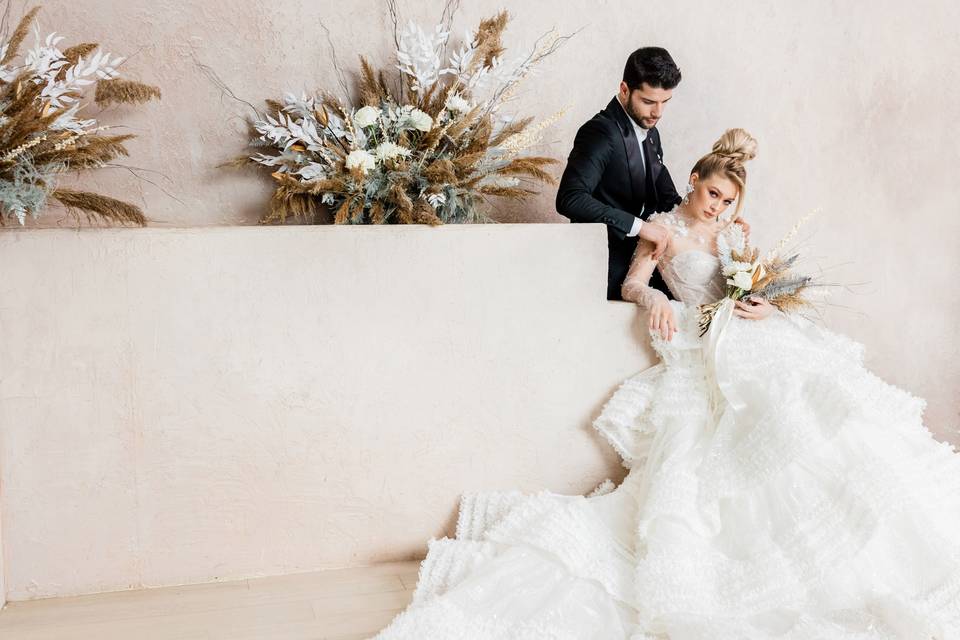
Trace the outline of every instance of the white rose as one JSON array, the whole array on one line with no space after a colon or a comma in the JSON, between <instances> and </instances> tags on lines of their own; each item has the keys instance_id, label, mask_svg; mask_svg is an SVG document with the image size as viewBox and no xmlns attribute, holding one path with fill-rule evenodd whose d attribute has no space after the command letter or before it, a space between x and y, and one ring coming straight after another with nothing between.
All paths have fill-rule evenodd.
<instances>
[{"instance_id":1,"label":"white rose","mask_svg":"<svg viewBox=\"0 0 960 640\"><path fill-rule=\"evenodd\" d=\"M445 104L446 108L452 112L459 113L467 113L473 108L468 101L459 94L455 94L448 97Z\"/></svg>"},{"instance_id":2,"label":"white rose","mask_svg":"<svg viewBox=\"0 0 960 640\"><path fill-rule=\"evenodd\" d=\"M365 106L355 113L353 118L354 124L360 128L363 128L374 125L377 121L380 115L380 110L371 106Z\"/></svg>"},{"instance_id":3,"label":"white rose","mask_svg":"<svg viewBox=\"0 0 960 640\"><path fill-rule=\"evenodd\" d=\"M731 261L723 270L723 275L728 276L732 276L740 271L752 271L753 267L751 263L736 261Z\"/></svg>"},{"instance_id":4,"label":"white rose","mask_svg":"<svg viewBox=\"0 0 960 640\"><path fill-rule=\"evenodd\" d=\"M408 124L414 129L426 132L430 131L433 126L433 120L430 115L418 109L413 109L408 116Z\"/></svg>"},{"instance_id":5,"label":"white rose","mask_svg":"<svg viewBox=\"0 0 960 640\"><path fill-rule=\"evenodd\" d=\"M346 167L349 171L358 167L365 176L374 167L376 162L374 156L362 149L358 149L351 152L346 159Z\"/></svg>"},{"instance_id":6,"label":"white rose","mask_svg":"<svg viewBox=\"0 0 960 640\"><path fill-rule=\"evenodd\" d=\"M733 276L732 283L736 287L745 291L749 291L752 287L752 273L748 271L739 271Z\"/></svg>"},{"instance_id":7,"label":"white rose","mask_svg":"<svg viewBox=\"0 0 960 640\"><path fill-rule=\"evenodd\" d=\"M375 148L375 157L382 162L388 160L393 159L399 156L409 156L411 152L408 148L396 144L391 142L383 142Z\"/></svg>"}]
</instances>

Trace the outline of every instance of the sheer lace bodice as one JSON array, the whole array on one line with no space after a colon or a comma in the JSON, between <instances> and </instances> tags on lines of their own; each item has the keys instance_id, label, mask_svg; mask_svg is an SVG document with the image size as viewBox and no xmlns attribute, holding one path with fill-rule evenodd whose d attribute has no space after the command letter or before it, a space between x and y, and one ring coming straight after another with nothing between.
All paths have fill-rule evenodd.
<instances>
[{"instance_id":1,"label":"sheer lace bodice","mask_svg":"<svg viewBox=\"0 0 960 640\"><path fill-rule=\"evenodd\" d=\"M657 267L674 297L687 305L694 306L710 303L722 298L725 292L725 279L722 275L719 266L719 260L716 256L697 249L686 249L671 257L663 255Z\"/></svg>"},{"instance_id":2,"label":"sheer lace bodice","mask_svg":"<svg viewBox=\"0 0 960 640\"><path fill-rule=\"evenodd\" d=\"M687 306L696 306L717 301L724 296L726 280L722 273L720 261L717 255L718 247L722 245L743 249L746 244L741 226L735 224L729 224L716 234L715 239L703 241L689 231L682 217L674 210L669 212L653 214L648 221L665 227L671 232L671 241L668 251L662 255L656 266L674 297ZM651 270L642 268L643 255L635 255L633 263L624 283L624 299L637 301L642 306L650 308L659 301L666 301L666 295L648 285L648 280Z\"/></svg>"}]
</instances>

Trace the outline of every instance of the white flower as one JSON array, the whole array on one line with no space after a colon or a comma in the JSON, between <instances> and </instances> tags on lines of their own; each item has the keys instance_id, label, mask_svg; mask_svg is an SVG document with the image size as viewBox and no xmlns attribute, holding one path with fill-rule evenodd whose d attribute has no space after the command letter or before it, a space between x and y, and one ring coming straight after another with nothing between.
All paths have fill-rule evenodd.
<instances>
[{"instance_id":1,"label":"white flower","mask_svg":"<svg viewBox=\"0 0 960 640\"><path fill-rule=\"evenodd\" d=\"M446 108L452 112L457 113L467 113L472 109L472 105L464 98L458 94L453 94L448 97L445 104Z\"/></svg>"},{"instance_id":2,"label":"white flower","mask_svg":"<svg viewBox=\"0 0 960 640\"><path fill-rule=\"evenodd\" d=\"M751 290L753 277L751 272L743 271L739 271L734 275L732 280L728 280L728 283L732 284L738 288L747 291Z\"/></svg>"},{"instance_id":3,"label":"white flower","mask_svg":"<svg viewBox=\"0 0 960 640\"><path fill-rule=\"evenodd\" d=\"M731 261L723 270L723 275L728 276L732 276L738 272L742 271L749 272L753 271L754 267L751 263L736 261Z\"/></svg>"},{"instance_id":4,"label":"white flower","mask_svg":"<svg viewBox=\"0 0 960 640\"><path fill-rule=\"evenodd\" d=\"M410 127L414 129L426 132L430 131L433 126L433 121L430 115L418 109L413 109L410 113L407 121Z\"/></svg>"},{"instance_id":5,"label":"white flower","mask_svg":"<svg viewBox=\"0 0 960 640\"><path fill-rule=\"evenodd\" d=\"M353 119L355 125L360 128L364 128L376 124L377 121L380 115L380 110L371 106L364 106L355 113Z\"/></svg>"},{"instance_id":6,"label":"white flower","mask_svg":"<svg viewBox=\"0 0 960 640\"><path fill-rule=\"evenodd\" d=\"M384 161L393 159L399 156L405 157L410 155L411 151L406 147L390 142L383 142L375 148L375 157L382 162Z\"/></svg>"},{"instance_id":7,"label":"white flower","mask_svg":"<svg viewBox=\"0 0 960 640\"><path fill-rule=\"evenodd\" d=\"M363 149L358 149L351 152L346 159L346 168L350 170L357 168L365 175L375 167L376 161L373 155Z\"/></svg>"}]
</instances>

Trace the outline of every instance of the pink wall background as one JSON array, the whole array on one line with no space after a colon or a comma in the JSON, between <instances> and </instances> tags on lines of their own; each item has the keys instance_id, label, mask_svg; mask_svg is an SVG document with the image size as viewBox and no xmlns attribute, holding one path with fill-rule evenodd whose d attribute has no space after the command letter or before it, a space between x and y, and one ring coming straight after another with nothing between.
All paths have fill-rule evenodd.
<instances>
[{"instance_id":1,"label":"pink wall background","mask_svg":"<svg viewBox=\"0 0 960 640\"><path fill-rule=\"evenodd\" d=\"M824 267L827 278L857 286L838 292L825 315L830 326L866 344L868 365L885 379L929 400L927 423L940 437L960 443L960 343L956 329L960 311L960 217L954 175L960 163L960 40L956 36L960 5L944 0L911 5L886 0L871 3L819 0L803 3L772 3L759 0L634 3L623 0L531 0L516 4L506 43L513 54L555 25L563 33L584 29L525 82L517 96L517 112L545 117L566 106L569 113L546 138L540 152L565 160L577 127L606 104L616 89L625 57L637 46L655 43L671 49L685 76L661 125L667 161L677 181L725 128L742 125L760 139L760 156L752 163L746 212L758 246L769 246L812 208L824 210L803 236L808 268ZM264 176L215 168L244 149L246 109L222 94L197 68L197 61L210 66L241 97L257 104L286 90L336 87L320 20L328 25L343 65L351 70L360 52L380 64L391 63L390 23L381 1L263 3L250 0L166 1L50 0L41 15L41 32L63 32L68 44L97 38L111 52L131 56L124 69L130 76L161 86L164 100L135 109L114 108L101 115L103 124L123 123L141 137L132 143L130 162L149 182L116 168L83 177L85 185L139 202L155 227L218 227L255 224L269 199L270 183ZM7 287L27 303L26 281L10 274L31 274L30 261L45 266L49 277L80 283L84 278L60 235L3 229ZM554 245L529 242L521 253L475 250L477 259L506 274L532 261L583 259L582 273L595 272L597 255L576 249L580 240L604 244L597 229L564 229L584 238ZM524 204L498 203L494 217L505 222L566 223L553 209L554 189ZM271 230L216 229L229 264L241 263L251 237ZM480 0L463 7L454 26L461 32L499 9L500 3ZM74 301L80 310L115 305L122 290L79 288L93 298ZM404 15L426 23L439 18L440 2L402 2ZM176 234L156 240L159 259L173 260L189 247ZM15 567L6 544L8 588L23 596L32 576ZM340 264L358 248L354 242L326 240L323 249ZM156 299L177 299L174 282L156 278L149 293ZM528 289L505 289L495 300L516 302L522 293L532 309L540 303ZM107 243L101 248L106 262L121 268L129 258ZM51 227L73 224L54 209L32 226ZM24 341L42 334L27 331L41 316L33 307L20 326ZM199 261L213 283L223 284L224 272L216 262ZM504 227L499 232L552 235L558 228ZM33 247L13 269L11 247L22 239ZM6 423L0 436L0 454L17 454ZM633 314L624 304L599 302L618 318ZM4 538L28 535L5 519ZM409 242L408 231L384 230L399 243ZM555 319L538 311L532 321L547 327ZM78 585L52 573L40 592L56 582ZM580 301L572 308L547 307L559 315L578 312ZM7 406L21 391L5 390L0 399ZM549 289L552 273L543 273L537 283ZM620 365L607 371L611 381L623 373ZM420 540L423 530L413 527L408 541ZM9 476L0 498L10 498ZM28 286L53 286L41 279ZM358 284L355 301L365 300ZM127 229L130 238L146 232Z\"/></svg>"},{"instance_id":2,"label":"pink wall background","mask_svg":"<svg viewBox=\"0 0 960 640\"><path fill-rule=\"evenodd\" d=\"M839 293L825 316L831 325L867 343L871 364L893 381L929 398L929 422L948 438L960 424L960 343L955 334L960 305L955 276L960 270L960 217L953 177L960 160L960 66L960 39L956 38L960 4L939 0L916 7L894 2L858 3L818 0L806 3L732 2L650 2L641 6L627 1L533 0L516 6L506 42L509 54L520 52L554 25L562 34L584 29L522 85L515 102L519 112L545 117L566 106L570 111L537 151L565 159L577 127L605 104L615 91L626 55L639 44L659 44L671 49L685 76L661 125L667 161L677 182L724 128L743 125L760 139L760 155L752 164L747 212L760 246L773 244L797 219L818 206L824 212L805 236L809 268L825 267L828 279L859 286ZM110 50L131 56L126 73L163 87L164 100L135 110L116 108L103 115L103 122L123 122L139 135L128 164L143 168L147 183L118 168L85 177L86 183L140 202L156 227L255 224L267 203L271 183L262 175L215 168L243 150L245 108L222 94L196 67L196 60L210 66L241 97L255 103L288 90L337 87L320 21L326 23L345 69L355 68L355 54L365 53L378 64L391 64L390 21L380 1L263 3L244 0L202 2L131 0L127 2L50 0L41 15L42 31L59 30L70 40L97 38ZM527 203L498 203L494 216L503 221L565 223L553 208L553 187ZM498 3L482 0L463 6L453 27L459 34L500 8ZM403 15L426 24L439 19L440 2L401 2ZM70 224L53 211L40 225Z\"/></svg>"}]
</instances>

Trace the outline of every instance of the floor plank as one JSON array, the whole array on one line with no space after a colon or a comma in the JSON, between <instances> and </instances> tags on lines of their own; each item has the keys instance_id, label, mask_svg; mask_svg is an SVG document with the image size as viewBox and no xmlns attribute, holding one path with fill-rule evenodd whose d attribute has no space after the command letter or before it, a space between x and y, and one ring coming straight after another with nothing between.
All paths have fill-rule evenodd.
<instances>
[{"instance_id":1,"label":"floor plank","mask_svg":"<svg viewBox=\"0 0 960 640\"><path fill-rule=\"evenodd\" d=\"M416 580L419 562L410 561L355 568L217 583L140 590L10 603L0 612L0 639L33 640L248 640L363 640L388 624L393 617L409 603Z\"/></svg>"}]
</instances>

